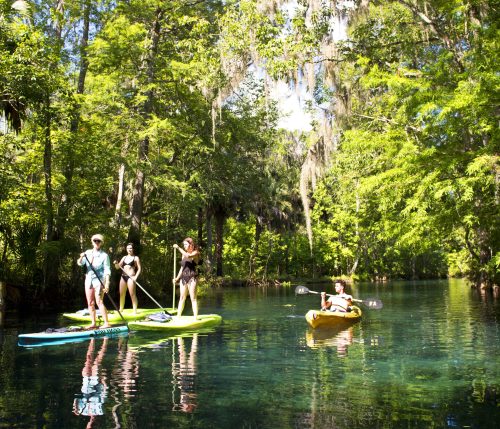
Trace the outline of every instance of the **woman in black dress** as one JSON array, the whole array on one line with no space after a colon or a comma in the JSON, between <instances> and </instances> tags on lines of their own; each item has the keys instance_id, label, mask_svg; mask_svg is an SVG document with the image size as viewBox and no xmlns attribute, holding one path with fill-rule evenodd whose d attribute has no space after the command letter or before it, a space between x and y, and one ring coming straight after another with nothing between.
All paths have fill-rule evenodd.
<instances>
[{"instance_id":1,"label":"woman in black dress","mask_svg":"<svg viewBox=\"0 0 500 429\"><path fill-rule=\"evenodd\" d=\"M197 291L197 275L196 266L199 260L200 253L192 238L188 237L183 240L183 248L174 243L173 247L179 250L182 254L181 267L177 275L173 280L174 284L180 281L180 296L178 305L177 316L180 317L183 311L188 291L191 299L193 314L196 320L198 316Z\"/></svg>"}]
</instances>

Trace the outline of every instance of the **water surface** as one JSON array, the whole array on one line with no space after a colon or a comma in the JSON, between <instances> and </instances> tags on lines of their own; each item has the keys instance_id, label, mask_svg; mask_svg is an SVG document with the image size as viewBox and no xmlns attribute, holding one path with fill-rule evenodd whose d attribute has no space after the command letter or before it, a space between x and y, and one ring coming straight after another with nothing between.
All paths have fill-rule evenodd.
<instances>
[{"instance_id":1,"label":"water surface","mask_svg":"<svg viewBox=\"0 0 500 429\"><path fill-rule=\"evenodd\" d=\"M385 303L382 310L365 310L361 322L345 329L310 330L303 318L308 309L319 307L318 295L294 296L294 288L246 288L215 290L202 299L202 312L222 314L224 324L211 331L169 337L161 333L136 332L116 338L89 340L64 345L26 348L17 345L17 334L61 325L58 315L35 320L20 320L10 312L6 326L0 333L0 428L310 428L498 428L500 424L500 302L489 295L482 296L459 281L405 282L380 285L361 284L353 288L352 293L357 298L377 297ZM319 291L326 287L308 286Z\"/></svg>"}]
</instances>

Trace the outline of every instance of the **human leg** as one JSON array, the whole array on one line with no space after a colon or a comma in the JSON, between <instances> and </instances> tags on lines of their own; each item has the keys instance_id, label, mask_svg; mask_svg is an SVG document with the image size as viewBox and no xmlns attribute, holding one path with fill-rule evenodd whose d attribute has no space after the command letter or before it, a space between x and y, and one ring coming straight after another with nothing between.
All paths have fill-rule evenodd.
<instances>
[{"instance_id":1,"label":"human leg","mask_svg":"<svg viewBox=\"0 0 500 429\"><path fill-rule=\"evenodd\" d=\"M95 291L92 287L92 285L90 279L86 279L85 284L85 290L88 307L88 309L91 319L91 324L92 325L88 326L92 328L97 326L96 323L95 297Z\"/></svg>"},{"instance_id":2,"label":"human leg","mask_svg":"<svg viewBox=\"0 0 500 429\"><path fill-rule=\"evenodd\" d=\"M128 290L131 298L133 310L134 314L137 314L138 302L138 300L136 294L136 285L134 281L130 278L129 278L127 282Z\"/></svg>"},{"instance_id":3,"label":"human leg","mask_svg":"<svg viewBox=\"0 0 500 429\"><path fill-rule=\"evenodd\" d=\"M127 288L127 281L121 275L120 279L119 288L120 302L119 309L120 307L120 312L123 312L125 303Z\"/></svg>"},{"instance_id":4,"label":"human leg","mask_svg":"<svg viewBox=\"0 0 500 429\"><path fill-rule=\"evenodd\" d=\"M96 290L96 301L104 321L104 325L102 326L105 328L110 327L110 323L109 325L107 310L104 304L103 300L104 290L103 290L99 288L99 289L98 293Z\"/></svg>"},{"instance_id":5,"label":"human leg","mask_svg":"<svg viewBox=\"0 0 500 429\"><path fill-rule=\"evenodd\" d=\"M188 284L190 297L192 305L193 314L196 320L198 318L198 314L197 293L197 280L196 278L192 278Z\"/></svg>"},{"instance_id":6,"label":"human leg","mask_svg":"<svg viewBox=\"0 0 500 429\"><path fill-rule=\"evenodd\" d=\"M177 316L181 318L184 307L188 289L187 290L187 286L181 278L180 283L180 294L178 306L177 315Z\"/></svg>"}]
</instances>

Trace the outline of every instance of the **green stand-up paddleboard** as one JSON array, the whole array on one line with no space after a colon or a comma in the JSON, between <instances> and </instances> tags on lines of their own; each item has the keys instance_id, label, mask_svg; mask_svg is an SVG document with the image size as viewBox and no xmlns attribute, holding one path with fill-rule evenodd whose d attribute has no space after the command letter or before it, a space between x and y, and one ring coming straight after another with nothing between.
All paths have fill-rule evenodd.
<instances>
[{"instance_id":1,"label":"green stand-up paddleboard","mask_svg":"<svg viewBox=\"0 0 500 429\"><path fill-rule=\"evenodd\" d=\"M124 309L121 313L126 321L140 320L144 319L148 315L156 313L162 310L157 308L149 309L141 308L137 310L137 314L134 314L133 309ZM83 322L90 322L91 320L90 316L85 309L72 313L63 313L63 317L74 321ZM123 321L118 312L113 310L108 310L108 319L110 323ZM165 310L174 315L177 309L165 308ZM101 317L98 313L97 318L98 320L102 320L102 315Z\"/></svg>"},{"instance_id":2,"label":"green stand-up paddleboard","mask_svg":"<svg viewBox=\"0 0 500 429\"><path fill-rule=\"evenodd\" d=\"M222 321L222 316L215 314L207 314L205 315L198 315L197 319L192 316L183 316L179 317L175 316L170 320L163 322L150 321L146 320L142 321L131 321L128 327L132 330L151 330L169 332L176 332L186 330L196 330L196 329L219 325Z\"/></svg>"}]
</instances>

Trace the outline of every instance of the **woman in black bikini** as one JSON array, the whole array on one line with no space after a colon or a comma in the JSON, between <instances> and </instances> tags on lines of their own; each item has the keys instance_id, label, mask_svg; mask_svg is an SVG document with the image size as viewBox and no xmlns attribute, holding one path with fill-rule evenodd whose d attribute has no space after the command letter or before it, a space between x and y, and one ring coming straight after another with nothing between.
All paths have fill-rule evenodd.
<instances>
[{"instance_id":1,"label":"woman in black bikini","mask_svg":"<svg viewBox=\"0 0 500 429\"><path fill-rule=\"evenodd\" d=\"M174 284L180 280L180 296L178 305L177 316L180 317L183 311L188 290L191 299L193 314L196 320L198 316L197 291L197 275L196 266L200 256L199 250L192 238L189 237L183 240L183 250L176 244L172 245L182 253L181 267L176 278L173 279Z\"/></svg>"},{"instance_id":2,"label":"woman in black bikini","mask_svg":"<svg viewBox=\"0 0 500 429\"><path fill-rule=\"evenodd\" d=\"M141 263L139 257L134 254L134 248L132 243L128 243L126 247L127 253L119 262L115 261L114 262L116 268L122 270L119 287L120 297L120 311L123 311L125 302L126 292L128 289L132 302L133 310L134 314L137 314L138 302L136 294L136 285L135 283L141 271Z\"/></svg>"}]
</instances>

